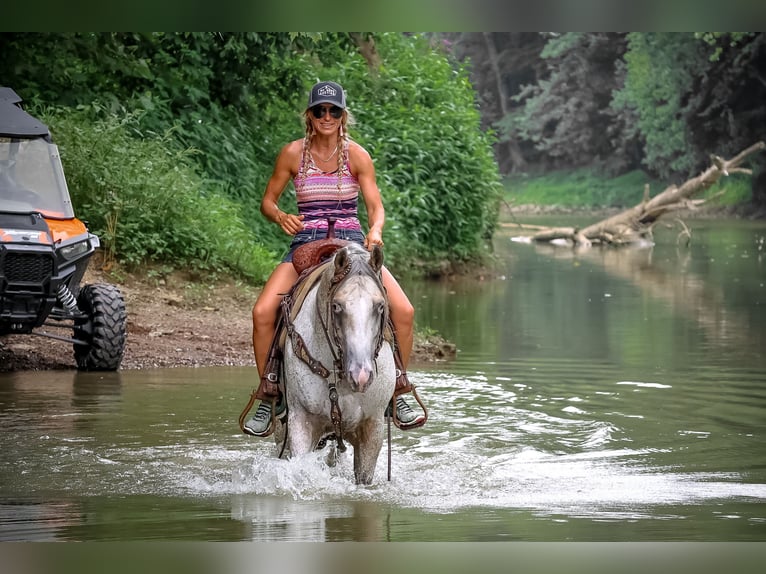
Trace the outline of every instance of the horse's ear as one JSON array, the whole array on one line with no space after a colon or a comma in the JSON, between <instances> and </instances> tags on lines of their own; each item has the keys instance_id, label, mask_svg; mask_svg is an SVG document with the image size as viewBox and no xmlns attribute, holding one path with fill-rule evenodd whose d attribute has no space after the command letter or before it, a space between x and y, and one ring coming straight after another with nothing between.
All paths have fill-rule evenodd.
<instances>
[{"instance_id":1,"label":"horse's ear","mask_svg":"<svg viewBox=\"0 0 766 574\"><path fill-rule=\"evenodd\" d=\"M336 272L340 271L346 268L348 264L349 256L347 250L344 248L339 248L335 253L334 264Z\"/></svg>"},{"instance_id":2,"label":"horse's ear","mask_svg":"<svg viewBox=\"0 0 766 574\"><path fill-rule=\"evenodd\" d=\"M378 272L381 270L383 263L384 256L383 255L383 251L379 245L374 245L371 253L370 260L370 264L375 271Z\"/></svg>"}]
</instances>

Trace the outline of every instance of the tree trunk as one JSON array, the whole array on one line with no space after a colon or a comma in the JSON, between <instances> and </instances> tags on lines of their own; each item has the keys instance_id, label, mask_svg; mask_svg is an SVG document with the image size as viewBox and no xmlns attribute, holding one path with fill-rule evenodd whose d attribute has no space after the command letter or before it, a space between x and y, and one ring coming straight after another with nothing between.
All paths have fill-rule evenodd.
<instances>
[{"instance_id":1,"label":"tree trunk","mask_svg":"<svg viewBox=\"0 0 766 574\"><path fill-rule=\"evenodd\" d=\"M373 36L371 34L355 33L349 33L350 38L353 40L360 52L367 62L369 70L376 74L381 64L381 60L376 48Z\"/></svg>"},{"instance_id":2,"label":"tree trunk","mask_svg":"<svg viewBox=\"0 0 766 574\"><path fill-rule=\"evenodd\" d=\"M483 36L494 81L501 113L501 118L504 118L509 113L508 104L508 97L505 90L499 63L499 58L492 34L491 32L483 32ZM502 146L510 159L511 168L510 172L515 172L524 168L526 163L518 145L515 141L509 139L502 142Z\"/></svg>"},{"instance_id":3,"label":"tree trunk","mask_svg":"<svg viewBox=\"0 0 766 574\"><path fill-rule=\"evenodd\" d=\"M530 238L537 242L548 242L558 239L565 239L577 245L588 246L592 243L615 245L634 243L650 238L653 225L665 214L685 208L693 208L705 203L706 199L692 199L718 181L721 177L734 173L745 173L752 174L751 170L738 167L751 154L766 149L766 144L762 140L744 150L728 161L718 156L711 156L712 165L700 174L688 180L679 187L672 185L651 199L647 185L642 203L582 229L571 227L549 227L536 232Z\"/></svg>"}]
</instances>

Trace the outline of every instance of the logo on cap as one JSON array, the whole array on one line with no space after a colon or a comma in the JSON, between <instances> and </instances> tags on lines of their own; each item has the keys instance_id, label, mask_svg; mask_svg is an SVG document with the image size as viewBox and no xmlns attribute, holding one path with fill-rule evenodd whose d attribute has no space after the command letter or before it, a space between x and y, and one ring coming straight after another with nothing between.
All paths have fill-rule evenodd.
<instances>
[{"instance_id":1,"label":"logo on cap","mask_svg":"<svg viewBox=\"0 0 766 574\"><path fill-rule=\"evenodd\" d=\"M336 90L329 85L323 85L323 86L319 88L317 92L319 96L335 96L337 92L336 91Z\"/></svg>"}]
</instances>

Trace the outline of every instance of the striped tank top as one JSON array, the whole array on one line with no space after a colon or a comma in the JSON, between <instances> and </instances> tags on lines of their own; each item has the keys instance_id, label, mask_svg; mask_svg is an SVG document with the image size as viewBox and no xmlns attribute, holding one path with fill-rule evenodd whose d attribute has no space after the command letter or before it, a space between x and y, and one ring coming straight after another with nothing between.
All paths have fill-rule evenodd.
<instances>
[{"instance_id":1,"label":"striped tank top","mask_svg":"<svg viewBox=\"0 0 766 574\"><path fill-rule=\"evenodd\" d=\"M358 180L351 172L349 163L346 159L343 163L339 190L337 170L333 172L324 172L317 167L310 153L308 153L309 163L305 170L305 178L301 175L303 171L305 154L303 154L298 172L293 181L295 186L297 203L299 214L304 216L303 222L304 230L327 229L327 218L336 219L335 229L352 230L362 230L357 215L357 203L360 187ZM348 142L344 142L344 149L348 150Z\"/></svg>"}]
</instances>

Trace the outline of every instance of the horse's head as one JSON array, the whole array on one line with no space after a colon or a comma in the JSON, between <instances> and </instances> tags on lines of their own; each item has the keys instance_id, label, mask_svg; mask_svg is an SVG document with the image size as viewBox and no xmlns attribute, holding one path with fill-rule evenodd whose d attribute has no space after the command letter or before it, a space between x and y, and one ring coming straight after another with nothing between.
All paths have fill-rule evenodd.
<instances>
[{"instance_id":1,"label":"horse's head","mask_svg":"<svg viewBox=\"0 0 766 574\"><path fill-rule=\"evenodd\" d=\"M336 252L332 269L333 275L328 301L332 334L341 356L344 370L353 390L364 393L373 381L375 373L375 361L383 341L383 334L388 316L388 303L381 277L383 261L383 251L376 245L370 253L357 244L350 244Z\"/></svg>"}]
</instances>

